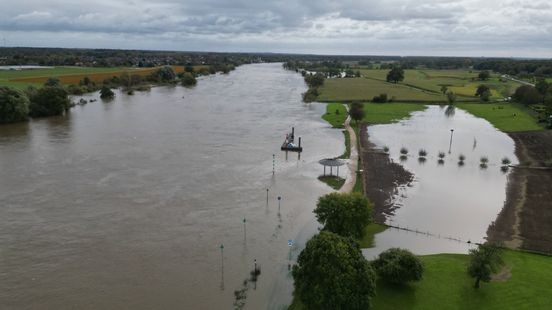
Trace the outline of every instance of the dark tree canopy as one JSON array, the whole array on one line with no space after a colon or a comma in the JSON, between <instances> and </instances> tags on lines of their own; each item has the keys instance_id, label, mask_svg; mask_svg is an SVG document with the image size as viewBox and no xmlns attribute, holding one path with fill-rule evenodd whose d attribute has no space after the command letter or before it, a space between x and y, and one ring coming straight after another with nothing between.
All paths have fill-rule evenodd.
<instances>
[{"instance_id":1,"label":"dark tree canopy","mask_svg":"<svg viewBox=\"0 0 552 310\"><path fill-rule=\"evenodd\" d=\"M324 83L325 78L324 74L320 73L315 73L317 74L308 74L304 76L305 81L309 88L316 88L322 86Z\"/></svg>"},{"instance_id":2,"label":"dark tree canopy","mask_svg":"<svg viewBox=\"0 0 552 310\"><path fill-rule=\"evenodd\" d=\"M451 91L447 91L446 93L447 101L449 105L454 104L456 101L457 97L455 93Z\"/></svg>"},{"instance_id":3,"label":"dark tree canopy","mask_svg":"<svg viewBox=\"0 0 552 310\"><path fill-rule=\"evenodd\" d=\"M392 248L381 253L376 260L372 264L380 278L391 283L400 284L408 282L421 280L425 268L419 258L407 250L398 248Z\"/></svg>"},{"instance_id":4,"label":"dark tree canopy","mask_svg":"<svg viewBox=\"0 0 552 310\"><path fill-rule=\"evenodd\" d=\"M502 257L501 249L497 246L486 244L482 244L476 249L472 249L469 251L470 261L467 270L470 276L475 279L474 288L480 288L480 281L489 282L491 279L492 274L497 273L504 264Z\"/></svg>"},{"instance_id":5,"label":"dark tree canopy","mask_svg":"<svg viewBox=\"0 0 552 310\"><path fill-rule=\"evenodd\" d=\"M60 87L44 87L37 90L35 94L30 98L30 115L34 117L61 115L70 107L70 102L67 91Z\"/></svg>"},{"instance_id":6,"label":"dark tree canopy","mask_svg":"<svg viewBox=\"0 0 552 310\"><path fill-rule=\"evenodd\" d=\"M7 87L0 87L0 123L8 123L22 121L26 120L28 116L29 110L29 101L27 97L22 93L14 89Z\"/></svg>"},{"instance_id":7,"label":"dark tree canopy","mask_svg":"<svg viewBox=\"0 0 552 310\"><path fill-rule=\"evenodd\" d=\"M171 66L163 66L153 73L151 77L154 81L167 83L165 82L173 82L177 76Z\"/></svg>"},{"instance_id":8,"label":"dark tree canopy","mask_svg":"<svg viewBox=\"0 0 552 310\"><path fill-rule=\"evenodd\" d=\"M358 193L335 193L335 192L323 196L319 198L316 209L314 210L317 220L324 225L324 229L346 237L350 236L356 238L362 238L365 227L371 222L371 206L368 200L362 195Z\"/></svg>"},{"instance_id":9,"label":"dark tree canopy","mask_svg":"<svg viewBox=\"0 0 552 310\"><path fill-rule=\"evenodd\" d=\"M483 71L482 71L478 74L478 78L483 81L488 80L490 78L490 74L489 71L485 70Z\"/></svg>"},{"instance_id":10,"label":"dark tree canopy","mask_svg":"<svg viewBox=\"0 0 552 310\"><path fill-rule=\"evenodd\" d=\"M357 123L363 119L365 115L363 104L357 103L353 103L349 111L349 114L352 120L353 119Z\"/></svg>"},{"instance_id":11,"label":"dark tree canopy","mask_svg":"<svg viewBox=\"0 0 552 310\"><path fill-rule=\"evenodd\" d=\"M307 308L315 310L320 309L370 309L370 301L375 292L375 273L362 254L357 244L351 240L327 231L323 231L307 242L306 246L299 256L297 263L293 268L292 274L294 279L295 291L297 295Z\"/></svg>"},{"instance_id":12,"label":"dark tree canopy","mask_svg":"<svg viewBox=\"0 0 552 310\"><path fill-rule=\"evenodd\" d=\"M59 79L54 77L49 77L44 84L44 86L53 87L58 86L62 85L61 84Z\"/></svg>"},{"instance_id":13,"label":"dark tree canopy","mask_svg":"<svg viewBox=\"0 0 552 310\"><path fill-rule=\"evenodd\" d=\"M518 87L512 97L518 102L527 105L540 103L541 101L542 96L536 88L532 86L528 85L523 85L519 87Z\"/></svg>"},{"instance_id":14,"label":"dark tree canopy","mask_svg":"<svg viewBox=\"0 0 552 310\"><path fill-rule=\"evenodd\" d=\"M404 80L404 70L400 67L395 66L388 72L387 77L387 82L392 82L397 83Z\"/></svg>"},{"instance_id":15,"label":"dark tree canopy","mask_svg":"<svg viewBox=\"0 0 552 310\"><path fill-rule=\"evenodd\" d=\"M103 86L100 91L100 98L105 99L109 99L114 98L115 94L109 87L105 86Z\"/></svg>"},{"instance_id":16,"label":"dark tree canopy","mask_svg":"<svg viewBox=\"0 0 552 310\"><path fill-rule=\"evenodd\" d=\"M545 95L550 85L551 84L547 83L546 79L542 78L538 78L535 84L535 88L541 95Z\"/></svg>"},{"instance_id":17,"label":"dark tree canopy","mask_svg":"<svg viewBox=\"0 0 552 310\"><path fill-rule=\"evenodd\" d=\"M482 84L478 86L476 90L475 96L480 97L481 100L484 101L489 101L491 93L491 91L489 87L486 85Z\"/></svg>"}]
</instances>

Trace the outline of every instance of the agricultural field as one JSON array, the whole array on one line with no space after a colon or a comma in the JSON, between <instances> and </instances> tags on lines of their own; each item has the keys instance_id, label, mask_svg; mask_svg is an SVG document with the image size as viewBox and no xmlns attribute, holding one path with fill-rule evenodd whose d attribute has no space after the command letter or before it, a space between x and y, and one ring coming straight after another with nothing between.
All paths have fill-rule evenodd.
<instances>
[{"instance_id":1,"label":"agricultural field","mask_svg":"<svg viewBox=\"0 0 552 310\"><path fill-rule=\"evenodd\" d=\"M323 86L319 88L320 94L317 101L370 101L375 96L385 93L396 101L442 102L447 101L442 94L433 93L417 89L400 84L395 84L368 78L334 78L330 79L326 79Z\"/></svg>"},{"instance_id":2,"label":"agricultural field","mask_svg":"<svg viewBox=\"0 0 552 310\"><path fill-rule=\"evenodd\" d=\"M147 76L158 68L131 68L111 67L107 68L93 67L55 67L51 68L18 70L0 70L0 86L10 86L21 90L30 85L40 87L49 77L57 77L63 85L78 84L86 76L96 83L100 83L114 76L119 76L124 73L135 74ZM177 73L184 72L184 66L173 66L174 71ZM199 70L200 65L193 69Z\"/></svg>"},{"instance_id":3,"label":"agricultural field","mask_svg":"<svg viewBox=\"0 0 552 310\"><path fill-rule=\"evenodd\" d=\"M492 98L499 99L510 96L520 84L516 82L508 80L501 80L498 75L492 75L490 79L486 81L481 81L477 80L478 72L467 70L425 70L418 69L414 70L405 70L405 77L404 81L400 83L409 86L435 93L441 93L441 88L444 84L450 90L460 96L459 101L470 99L475 99L474 95L478 85L483 84L487 85L491 90ZM385 82L388 70L360 70L363 77L377 80Z\"/></svg>"},{"instance_id":4,"label":"agricultural field","mask_svg":"<svg viewBox=\"0 0 552 310\"><path fill-rule=\"evenodd\" d=\"M445 254L420 256L426 268L421 282L400 286L386 284L380 281L377 284L377 294L373 301L373 309L517 309L547 309L552 303L549 282L552 277L552 268L550 268L552 257L516 251L506 250L504 254L505 268L493 282L483 283L478 291L473 288L474 280L467 275L466 268L469 259L468 255L452 254Z\"/></svg>"}]
</instances>

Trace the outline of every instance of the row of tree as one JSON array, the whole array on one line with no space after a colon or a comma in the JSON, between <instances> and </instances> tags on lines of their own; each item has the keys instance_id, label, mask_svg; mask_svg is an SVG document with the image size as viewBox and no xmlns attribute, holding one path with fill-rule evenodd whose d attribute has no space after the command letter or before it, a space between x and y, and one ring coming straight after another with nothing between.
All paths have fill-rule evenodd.
<instances>
[{"instance_id":1,"label":"row of tree","mask_svg":"<svg viewBox=\"0 0 552 310\"><path fill-rule=\"evenodd\" d=\"M34 117L39 117L61 115L70 108L71 102L68 97L67 91L61 87L55 86L46 86L39 89L31 87L24 92L19 91L8 87L0 87L0 123L7 123L23 121L27 120L29 116Z\"/></svg>"}]
</instances>

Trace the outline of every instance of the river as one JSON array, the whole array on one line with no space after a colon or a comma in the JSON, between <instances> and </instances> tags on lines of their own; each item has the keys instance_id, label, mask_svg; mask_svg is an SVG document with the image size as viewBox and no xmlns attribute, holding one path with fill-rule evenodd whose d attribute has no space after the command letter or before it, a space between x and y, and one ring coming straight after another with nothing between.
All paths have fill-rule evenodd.
<instances>
[{"instance_id":1,"label":"river","mask_svg":"<svg viewBox=\"0 0 552 310\"><path fill-rule=\"evenodd\" d=\"M95 92L82 98L99 100L73 109L68 115L0 126L0 303L2 309L228 309L233 307L235 290L243 290L247 309L280 308L291 301L292 282L287 267L290 252L293 260L317 227L312 211L318 197L332 190L316 180L322 169L319 159L343 153L343 135L320 119L326 105L301 103L301 95L306 89L301 75L281 69L281 64L240 65L232 74L203 77L195 88L159 87L130 96L118 91L114 100L104 103ZM291 152L287 161L279 148L285 134L293 125L305 148L300 160ZM244 284L254 266L255 259L261 271L257 283ZM277 196L282 196L281 209L278 213ZM295 241L289 253L288 239ZM275 157L275 170L273 174L273 153Z\"/></svg>"}]
</instances>

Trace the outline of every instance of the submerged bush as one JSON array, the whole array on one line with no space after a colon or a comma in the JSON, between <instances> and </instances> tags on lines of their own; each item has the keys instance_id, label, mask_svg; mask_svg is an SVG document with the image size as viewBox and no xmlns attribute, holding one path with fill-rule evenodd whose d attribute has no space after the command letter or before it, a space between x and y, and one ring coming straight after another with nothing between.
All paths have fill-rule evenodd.
<instances>
[{"instance_id":1,"label":"submerged bush","mask_svg":"<svg viewBox=\"0 0 552 310\"><path fill-rule=\"evenodd\" d=\"M463 162L466 158L463 154L460 154L459 157L459 161Z\"/></svg>"},{"instance_id":2,"label":"submerged bush","mask_svg":"<svg viewBox=\"0 0 552 310\"><path fill-rule=\"evenodd\" d=\"M445 152L440 151L438 154L438 156L441 160L442 159L445 157Z\"/></svg>"},{"instance_id":3,"label":"submerged bush","mask_svg":"<svg viewBox=\"0 0 552 310\"><path fill-rule=\"evenodd\" d=\"M426 157L427 155L427 151L424 149L420 149L418 153L419 155L419 157Z\"/></svg>"},{"instance_id":4,"label":"submerged bush","mask_svg":"<svg viewBox=\"0 0 552 310\"><path fill-rule=\"evenodd\" d=\"M390 152L389 151L389 147L385 146L384 145L383 151L386 153Z\"/></svg>"},{"instance_id":5,"label":"submerged bush","mask_svg":"<svg viewBox=\"0 0 552 310\"><path fill-rule=\"evenodd\" d=\"M505 157L502 159L502 165L506 166L510 164L511 162L509 158Z\"/></svg>"},{"instance_id":6,"label":"submerged bush","mask_svg":"<svg viewBox=\"0 0 552 310\"><path fill-rule=\"evenodd\" d=\"M408 149L404 147L403 146L400 150L400 153L404 155L407 155L408 153Z\"/></svg>"},{"instance_id":7,"label":"submerged bush","mask_svg":"<svg viewBox=\"0 0 552 310\"><path fill-rule=\"evenodd\" d=\"M487 164L489 160L488 159L486 156L482 156L480 159L481 164Z\"/></svg>"}]
</instances>

